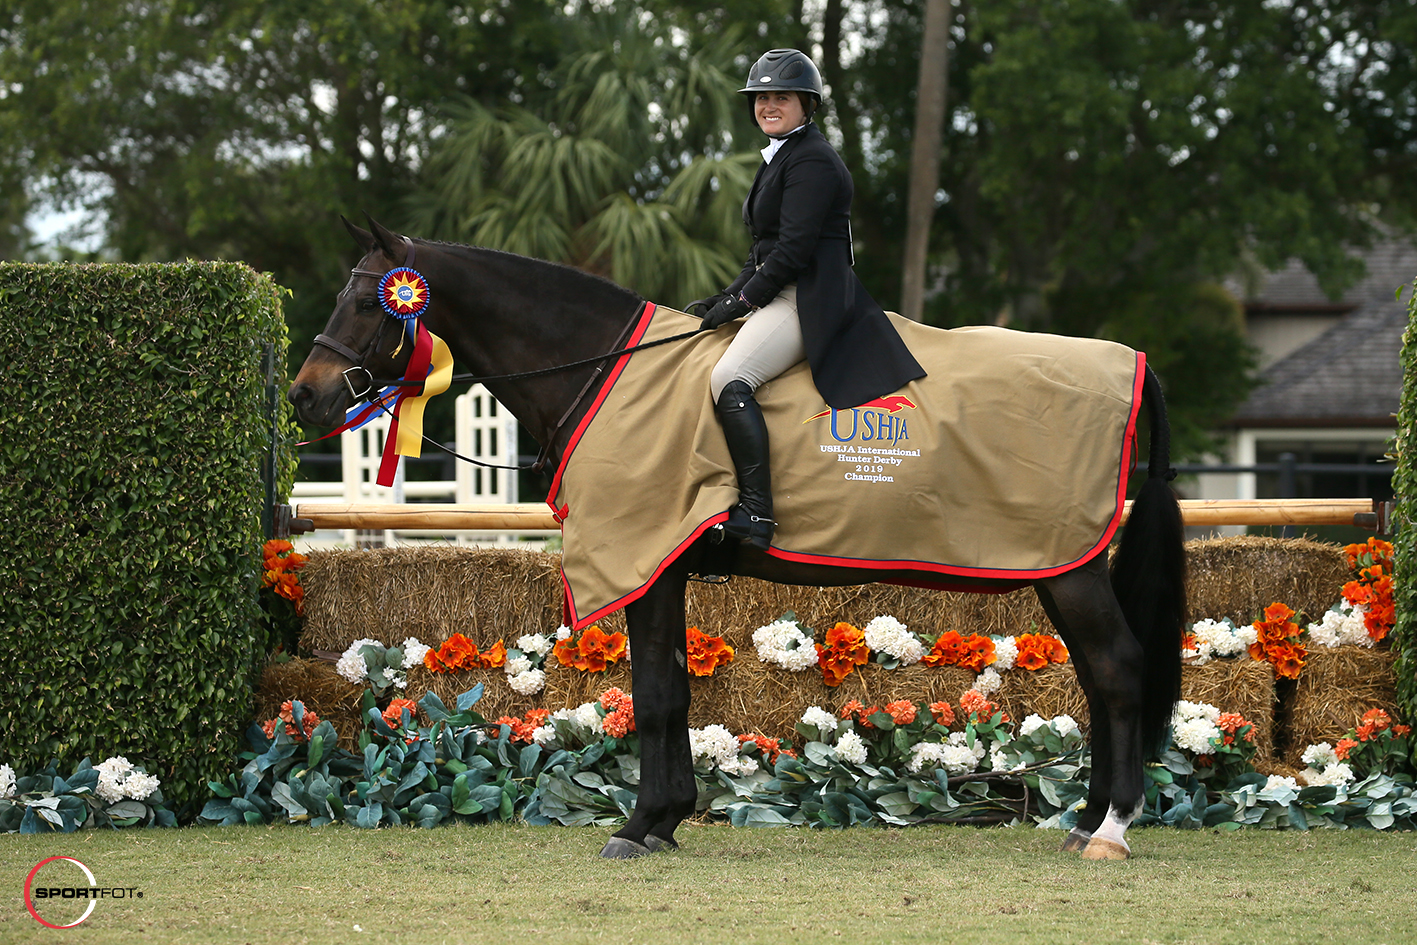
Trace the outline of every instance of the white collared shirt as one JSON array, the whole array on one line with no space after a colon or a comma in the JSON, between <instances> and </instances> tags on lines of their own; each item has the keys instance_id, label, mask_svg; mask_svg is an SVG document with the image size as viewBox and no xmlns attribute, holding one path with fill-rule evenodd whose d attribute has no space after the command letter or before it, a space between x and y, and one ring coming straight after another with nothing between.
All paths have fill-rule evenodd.
<instances>
[{"instance_id":1,"label":"white collared shirt","mask_svg":"<svg viewBox=\"0 0 1417 945\"><path fill-rule=\"evenodd\" d=\"M787 137L798 133L802 131L808 126L808 121L804 123L786 135L770 139L769 145L761 149L761 154L765 163L770 164L772 159L785 142Z\"/></svg>"}]
</instances>

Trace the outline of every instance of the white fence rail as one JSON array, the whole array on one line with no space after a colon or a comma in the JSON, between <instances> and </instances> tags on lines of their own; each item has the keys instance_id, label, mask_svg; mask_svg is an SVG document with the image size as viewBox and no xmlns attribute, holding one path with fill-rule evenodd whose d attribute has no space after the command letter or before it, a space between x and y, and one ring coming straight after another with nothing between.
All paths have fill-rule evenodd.
<instances>
[{"instance_id":1,"label":"white fence rail","mask_svg":"<svg viewBox=\"0 0 1417 945\"><path fill-rule=\"evenodd\" d=\"M381 488L376 481L391 420L384 415L358 429L341 434L341 479L334 481L302 481L293 484L290 501L310 511L322 506L401 506L410 500L431 500L459 505L515 504L518 500L516 471L484 468L458 460L453 480L409 481L404 476L405 463L401 457L393 485ZM455 399L455 452L490 464L515 465L518 439L517 421L483 386L477 385ZM316 545L393 545L398 538L428 536L429 529L396 526L375 528L316 525L319 531L306 542ZM513 537L504 533L466 529L434 529L437 535L454 535L459 544L513 541Z\"/></svg>"}]
</instances>

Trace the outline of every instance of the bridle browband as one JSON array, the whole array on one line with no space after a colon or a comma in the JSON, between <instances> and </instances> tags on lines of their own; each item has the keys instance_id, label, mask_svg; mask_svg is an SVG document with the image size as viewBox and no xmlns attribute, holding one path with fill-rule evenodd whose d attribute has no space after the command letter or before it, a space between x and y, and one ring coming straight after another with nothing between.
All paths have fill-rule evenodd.
<instances>
[{"instance_id":1,"label":"bridle browband","mask_svg":"<svg viewBox=\"0 0 1417 945\"><path fill-rule=\"evenodd\" d=\"M654 341L628 347L619 347L634 328L644 307L644 302L635 311L612 345L612 350L604 354L542 369L498 375L457 374L451 377L450 382L485 383L489 381L515 380L549 375L593 364L597 366L568 408L551 430L534 463L516 465L494 464L463 456L424 434L422 438L425 442L459 460L485 468L540 471L544 469L557 436L603 372L607 361L622 355L689 338L709 329L703 327ZM364 363L378 348L392 317L386 314L362 354L324 333L317 334L313 342L335 352L353 364L340 373L355 400L370 400L373 392L388 386L404 387L421 386L425 382L405 379L379 379L374 377ZM382 279L387 273L354 267L350 271L351 275ZM349 374L356 371L363 371L365 387L361 392L355 390ZM409 244L403 267L413 268L415 245L412 239L405 238ZM376 398L371 401L386 415L392 416L387 404Z\"/></svg>"}]
</instances>

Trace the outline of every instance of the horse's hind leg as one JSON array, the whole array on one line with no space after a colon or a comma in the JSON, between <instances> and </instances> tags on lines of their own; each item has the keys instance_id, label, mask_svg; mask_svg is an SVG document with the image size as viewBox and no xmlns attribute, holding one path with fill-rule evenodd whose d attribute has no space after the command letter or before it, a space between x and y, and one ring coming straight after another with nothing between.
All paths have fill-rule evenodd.
<instances>
[{"instance_id":1,"label":"horse's hind leg","mask_svg":"<svg viewBox=\"0 0 1417 945\"><path fill-rule=\"evenodd\" d=\"M687 673L685 603L686 576L679 567L670 568L642 597L626 608L631 651L635 724L641 751L640 785L636 807L625 826L615 833L600 854L608 858L627 858L674 846L674 828L693 812L697 796L688 735L689 686Z\"/></svg>"},{"instance_id":2,"label":"horse's hind leg","mask_svg":"<svg viewBox=\"0 0 1417 945\"><path fill-rule=\"evenodd\" d=\"M1075 667L1089 703L1093 760L1088 802L1064 849L1081 849L1087 858L1126 858L1130 852L1123 835L1144 802L1141 713L1143 701L1143 650L1126 624L1111 587L1105 555L1098 555L1092 562L1065 574L1035 584L1040 601L1072 652Z\"/></svg>"}]
</instances>

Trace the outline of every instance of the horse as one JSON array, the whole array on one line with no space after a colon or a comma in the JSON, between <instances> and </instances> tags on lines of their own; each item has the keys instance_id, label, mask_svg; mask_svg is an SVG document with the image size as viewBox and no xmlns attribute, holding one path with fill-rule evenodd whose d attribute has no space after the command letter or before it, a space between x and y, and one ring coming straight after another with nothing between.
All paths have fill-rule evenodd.
<instances>
[{"instance_id":1,"label":"horse","mask_svg":"<svg viewBox=\"0 0 1417 945\"><path fill-rule=\"evenodd\" d=\"M416 239L394 233L370 218L368 231L341 218L363 254L338 297L327 325L286 393L302 422L329 428L339 423L357 395L349 376L400 378L413 348L375 295L383 274L413 264L431 288L431 300L421 316L429 330L443 338L458 361L474 371L542 446L542 460L557 468L577 422L602 379L593 362L617 347L626 326L645 304L635 293L606 279L565 266L485 248ZM1124 834L1144 804L1144 762L1164 746L1180 686L1185 606L1183 532L1179 504L1169 485L1169 430L1159 383L1148 367L1142 388L1150 422L1149 468L1111 562L1105 548L1063 573L1032 582L1044 611L1069 649L1090 713L1092 772L1086 802L1061 849L1092 859L1125 859L1131 855ZM636 727L642 752L640 793L633 813L606 843L600 855L619 860L677 848L675 828L695 811L696 791L689 737L685 591L691 574L724 574L722 549L704 536L666 567L643 595L626 606ZM846 586L888 581L910 584L938 576L903 570L886 572L788 561L744 545L731 559L730 573L798 586ZM1019 584L981 577L970 584L981 591L1012 589ZM585 361L567 371L548 370Z\"/></svg>"}]
</instances>

